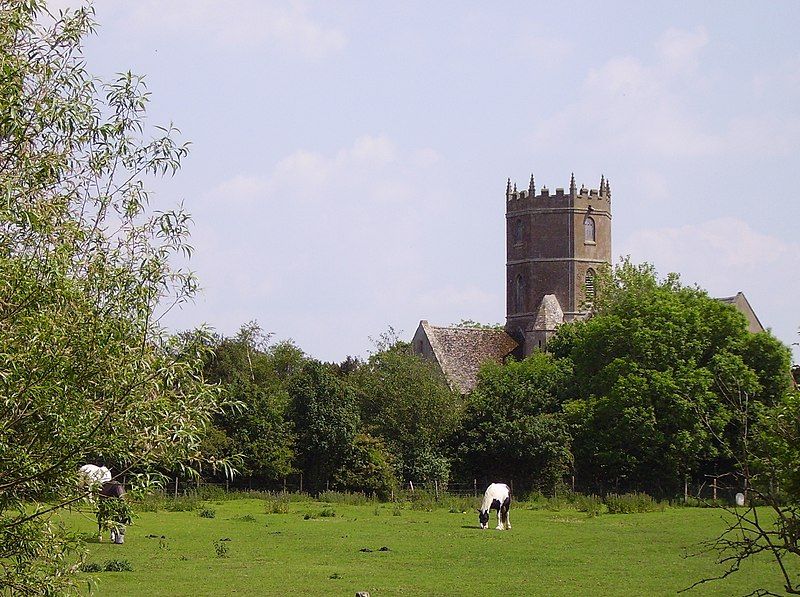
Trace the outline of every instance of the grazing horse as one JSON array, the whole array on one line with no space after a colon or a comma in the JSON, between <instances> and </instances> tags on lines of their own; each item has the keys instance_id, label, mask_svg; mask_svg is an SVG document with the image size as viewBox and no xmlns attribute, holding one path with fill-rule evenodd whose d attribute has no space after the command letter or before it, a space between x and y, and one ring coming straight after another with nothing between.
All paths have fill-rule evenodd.
<instances>
[{"instance_id":1,"label":"grazing horse","mask_svg":"<svg viewBox=\"0 0 800 597\"><path fill-rule=\"evenodd\" d=\"M125 492L122 483L115 481L109 481L102 484L100 491L100 502L97 515L98 525L98 538L101 542L104 527L109 529L111 542L117 544L124 544L125 526L131 522L129 510L121 507Z\"/></svg>"},{"instance_id":2,"label":"grazing horse","mask_svg":"<svg viewBox=\"0 0 800 597\"><path fill-rule=\"evenodd\" d=\"M478 511L479 517L480 528L484 529L488 528L490 510L496 509L498 520L497 530L511 529L509 517L509 512L511 499L509 485L497 483L492 483L486 490L482 504Z\"/></svg>"}]
</instances>

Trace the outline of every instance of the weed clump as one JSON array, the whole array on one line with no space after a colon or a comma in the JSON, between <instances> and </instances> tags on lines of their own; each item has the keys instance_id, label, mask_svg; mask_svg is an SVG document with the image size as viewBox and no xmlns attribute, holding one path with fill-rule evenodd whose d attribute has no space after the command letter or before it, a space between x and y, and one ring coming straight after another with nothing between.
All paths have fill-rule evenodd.
<instances>
[{"instance_id":1,"label":"weed clump","mask_svg":"<svg viewBox=\"0 0 800 597\"><path fill-rule=\"evenodd\" d=\"M202 509L199 513L199 517L211 519L215 518L217 512L213 509L205 508L206 509Z\"/></svg>"},{"instance_id":2,"label":"weed clump","mask_svg":"<svg viewBox=\"0 0 800 597\"><path fill-rule=\"evenodd\" d=\"M644 493L628 493L626 494L610 494L606 496L605 503L609 513L612 514L622 513L623 514L662 511L666 508L663 503L655 501L652 497Z\"/></svg>"},{"instance_id":3,"label":"weed clump","mask_svg":"<svg viewBox=\"0 0 800 597\"><path fill-rule=\"evenodd\" d=\"M133 571L133 567L128 560L119 560L115 559L106 561L104 567L104 571L109 572L122 572L126 571L128 572Z\"/></svg>"}]
</instances>

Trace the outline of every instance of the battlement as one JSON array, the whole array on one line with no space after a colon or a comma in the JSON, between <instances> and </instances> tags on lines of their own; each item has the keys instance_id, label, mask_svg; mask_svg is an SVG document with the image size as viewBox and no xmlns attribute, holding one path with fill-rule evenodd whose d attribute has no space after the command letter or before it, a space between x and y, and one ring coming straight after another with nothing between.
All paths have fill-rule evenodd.
<instances>
[{"instance_id":1,"label":"battlement","mask_svg":"<svg viewBox=\"0 0 800 597\"><path fill-rule=\"evenodd\" d=\"M509 177L506 189L507 211L516 211L524 209L571 206L575 204L575 199L601 201L610 205L611 195L610 182L602 175L599 188L588 188L582 185L578 189L573 174L571 178L568 192L563 188L556 188L554 194L545 186L541 187L537 195L534 177L532 174L527 189L517 191L517 183L512 183ZM568 203L563 202L565 198L569 199Z\"/></svg>"}]
</instances>

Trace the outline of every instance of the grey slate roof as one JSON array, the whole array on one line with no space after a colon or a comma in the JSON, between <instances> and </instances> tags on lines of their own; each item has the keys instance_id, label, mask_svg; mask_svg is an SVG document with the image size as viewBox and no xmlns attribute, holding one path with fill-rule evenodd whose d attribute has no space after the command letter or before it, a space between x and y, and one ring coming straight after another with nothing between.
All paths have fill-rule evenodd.
<instances>
[{"instance_id":1,"label":"grey slate roof","mask_svg":"<svg viewBox=\"0 0 800 597\"><path fill-rule=\"evenodd\" d=\"M433 326L423 321L421 324L426 334L436 359L446 378L453 388L465 394L471 391L477 383L477 376L480 366L487 361L502 362L517 346L517 342L503 330L456 327L441 327Z\"/></svg>"}]
</instances>

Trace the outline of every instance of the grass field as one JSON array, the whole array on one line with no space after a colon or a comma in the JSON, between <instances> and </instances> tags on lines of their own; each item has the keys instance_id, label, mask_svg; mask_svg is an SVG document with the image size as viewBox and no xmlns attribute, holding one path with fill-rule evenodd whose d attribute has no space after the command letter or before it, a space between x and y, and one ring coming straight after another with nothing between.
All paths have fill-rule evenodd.
<instances>
[{"instance_id":1,"label":"grass field","mask_svg":"<svg viewBox=\"0 0 800 597\"><path fill-rule=\"evenodd\" d=\"M391 504L343 505L306 501L275 504L258 498L205 503L205 508L216 512L214 518L202 518L198 512L142 512L128 529L124 546L89 541L88 562L102 565L110 559L128 560L134 571L83 574L84 579L96 579L95 592L102 595L350 595L366 590L373 595L672 595L699 579L719 571L712 557L682 557L722 528L720 510L692 508L668 508L662 512L589 516L574 510L530 510L518 503L511 513L512 531L478 530L476 513L440 509L429 512ZM759 587L780 591L779 580L765 559L749 564L730 578L696 588L686 595L743 595ZM79 513L63 514L66 525L90 537L96 532L91 518Z\"/></svg>"}]
</instances>

